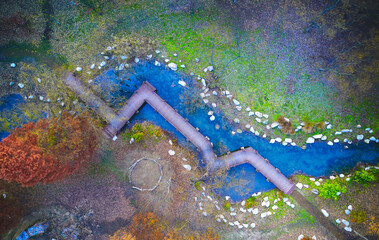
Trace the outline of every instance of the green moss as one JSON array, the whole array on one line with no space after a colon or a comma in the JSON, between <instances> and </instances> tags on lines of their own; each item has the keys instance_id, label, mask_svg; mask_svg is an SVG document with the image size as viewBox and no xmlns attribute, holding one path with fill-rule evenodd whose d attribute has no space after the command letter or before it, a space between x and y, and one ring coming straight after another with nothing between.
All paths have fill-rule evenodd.
<instances>
[{"instance_id":1,"label":"green moss","mask_svg":"<svg viewBox=\"0 0 379 240\"><path fill-rule=\"evenodd\" d=\"M200 191L201 189L201 185L202 181L197 181L197 183L196 181L194 185L196 189Z\"/></svg>"},{"instance_id":2,"label":"green moss","mask_svg":"<svg viewBox=\"0 0 379 240\"><path fill-rule=\"evenodd\" d=\"M341 186L341 184L337 182L326 182L319 187L320 195L322 197L326 199L331 198L335 199L333 200L338 200L339 196L337 194L338 192L343 193L347 192L346 191L346 186Z\"/></svg>"},{"instance_id":3,"label":"green moss","mask_svg":"<svg viewBox=\"0 0 379 240\"><path fill-rule=\"evenodd\" d=\"M363 169L359 170L355 172L352 178L353 180L354 181L361 184L366 187L369 185L368 183L378 180L377 179L379 171L375 168L367 171Z\"/></svg>"},{"instance_id":4,"label":"green moss","mask_svg":"<svg viewBox=\"0 0 379 240\"><path fill-rule=\"evenodd\" d=\"M302 209L297 213L298 221L299 221L308 223L313 224L315 220L315 218L306 211L307 210Z\"/></svg>"},{"instance_id":5,"label":"green moss","mask_svg":"<svg viewBox=\"0 0 379 240\"><path fill-rule=\"evenodd\" d=\"M246 208L248 209L254 206L257 206L259 204L256 200L256 197L252 196L247 199L246 200Z\"/></svg>"},{"instance_id":6,"label":"green moss","mask_svg":"<svg viewBox=\"0 0 379 240\"><path fill-rule=\"evenodd\" d=\"M366 221L367 217L367 213L365 211L359 210L352 210L349 217L351 221L357 223L361 223L365 221Z\"/></svg>"},{"instance_id":7,"label":"green moss","mask_svg":"<svg viewBox=\"0 0 379 240\"><path fill-rule=\"evenodd\" d=\"M229 212L230 210L230 202L229 201L225 201L224 208L225 210Z\"/></svg>"}]
</instances>

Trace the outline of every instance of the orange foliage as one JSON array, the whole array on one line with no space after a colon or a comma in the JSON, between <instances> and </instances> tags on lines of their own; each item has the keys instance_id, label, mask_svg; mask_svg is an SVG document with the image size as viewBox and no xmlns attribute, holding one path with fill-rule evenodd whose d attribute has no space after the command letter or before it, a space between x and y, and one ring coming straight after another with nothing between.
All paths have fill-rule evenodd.
<instances>
[{"instance_id":1,"label":"orange foliage","mask_svg":"<svg viewBox=\"0 0 379 240\"><path fill-rule=\"evenodd\" d=\"M116 233L112 236L109 236L109 240L135 240L137 239L124 228L122 228L115 232Z\"/></svg>"},{"instance_id":2,"label":"orange foliage","mask_svg":"<svg viewBox=\"0 0 379 240\"><path fill-rule=\"evenodd\" d=\"M374 218L376 217L372 216L371 217L369 224L369 228L370 232L376 234L378 237L379 235L379 222Z\"/></svg>"},{"instance_id":3,"label":"orange foliage","mask_svg":"<svg viewBox=\"0 0 379 240\"><path fill-rule=\"evenodd\" d=\"M96 136L94 131L90 126L88 121L83 117L78 117L68 114L63 114L61 118L46 119L40 120L36 123L32 122L28 123L17 129L0 144L0 178L10 181L15 181L25 186L31 186L37 183L47 183L62 179L77 170L83 163L88 161L97 146Z\"/></svg>"},{"instance_id":4,"label":"orange foliage","mask_svg":"<svg viewBox=\"0 0 379 240\"><path fill-rule=\"evenodd\" d=\"M282 127L281 131L286 134L291 134L292 136L295 132L295 131L293 127L291 122L287 119L282 116L280 116L277 120L277 121L280 125Z\"/></svg>"},{"instance_id":5,"label":"orange foliage","mask_svg":"<svg viewBox=\"0 0 379 240\"><path fill-rule=\"evenodd\" d=\"M153 240L155 239L160 240L164 239L164 227L160 223L160 219L150 212L146 213L139 213L134 216L133 217L132 222L129 228L129 231L135 236L137 240L142 240L146 239Z\"/></svg>"},{"instance_id":6,"label":"orange foliage","mask_svg":"<svg viewBox=\"0 0 379 240\"><path fill-rule=\"evenodd\" d=\"M120 233L121 238L111 238L111 240L122 239L123 236L129 236L131 232L135 237L136 240L143 240L147 239L152 240L203 240L216 240L220 239L219 235L215 234L213 230L209 229L206 233L192 232L190 233L178 232L152 213L148 212L149 213L139 213L134 216L131 223L129 227L129 232L124 229L119 229L113 237Z\"/></svg>"}]
</instances>

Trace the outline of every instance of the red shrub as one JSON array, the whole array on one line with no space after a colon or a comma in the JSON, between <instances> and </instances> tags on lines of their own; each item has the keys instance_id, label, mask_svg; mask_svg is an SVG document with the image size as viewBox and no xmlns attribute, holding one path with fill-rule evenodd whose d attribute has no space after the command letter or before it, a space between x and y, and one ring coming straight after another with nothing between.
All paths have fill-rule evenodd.
<instances>
[{"instance_id":1,"label":"red shrub","mask_svg":"<svg viewBox=\"0 0 379 240\"><path fill-rule=\"evenodd\" d=\"M17 129L0 144L0 178L10 181L15 181L25 186L31 186L39 182L43 183L47 183L62 179L76 170L84 163L88 161L93 153L97 145L96 136L88 121L83 117L75 117L69 114L63 114L61 118L46 119L38 121L37 123L28 123Z\"/></svg>"}]
</instances>

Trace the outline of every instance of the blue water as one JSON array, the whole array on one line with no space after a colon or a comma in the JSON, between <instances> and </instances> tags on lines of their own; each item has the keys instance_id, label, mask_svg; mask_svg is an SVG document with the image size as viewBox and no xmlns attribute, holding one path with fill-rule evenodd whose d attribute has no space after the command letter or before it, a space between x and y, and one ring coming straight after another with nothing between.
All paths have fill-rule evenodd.
<instances>
[{"instance_id":1,"label":"blue water","mask_svg":"<svg viewBox=\"0 0 379 240\"><path fill-rule=\"evenodd\" d=\"M12 111L12 114L22 115L21 111L16 107L19 106L19 105L25 103L25 102L21 95L17 94L11 94L0 97L0 111L1 115L0 116L6 118L4 117L10 116L6 113L11 113ZM0 129L0 140L6 137L11 133L9 132L4 130L2 131L0 127Z\"/></svg>"},{"instance_id":2,"label":"blue water","mask_svg":"<svg viewBox=\"0 0 379 240\"><path fill-rule=\"evenodd\" d=\"M190 77L163 67L159 67L149 62L135 65L132 71L117 71L110 69L94 80L93 86L110 105L120 108L125 102L142 83L142 81L148 81L157 89L157 93L165 100L195 127L198 127L203 135L208 136L213 143L215 152L219 155L224 154L228 151L233 151L245 146L250 146L258 151L263 157L267 159L285 175L289 176L295 173L300 172L317 177L344 170L354 167L358 162L371 163L377 163L379 156L378 145L374 143L357 143L349 145L348 149L344 148L345 144L337 144L330 146L323 142L318 142L307 146L306 150L291 146L284 146L278 143L271 144L265 139L248 132L232 135L230 131L235 131L239 126L227 120L221 112L203 104L200 99L198 83ZM266 181L262 174L256 172L252 166L245 164L229 170L224 178L222 187L215 187L214 191L222 196L229 195L235 202L243 199L255 192L269 190L275 188L273 184ZM195 150L195 146L190 143L176 130L148 105L145 105L138 114L133 117L129 126L140 121L149 121L172 133L174 137L178 139L179 143ZM216 121L210 121L207 114L210 110L214 111ZM184 80L187 84L186 88L178 84L178 80ZM215 124L221 127L216 131ZM101 87L96 86L101 83Z\"/></svg>"}]
</instances>

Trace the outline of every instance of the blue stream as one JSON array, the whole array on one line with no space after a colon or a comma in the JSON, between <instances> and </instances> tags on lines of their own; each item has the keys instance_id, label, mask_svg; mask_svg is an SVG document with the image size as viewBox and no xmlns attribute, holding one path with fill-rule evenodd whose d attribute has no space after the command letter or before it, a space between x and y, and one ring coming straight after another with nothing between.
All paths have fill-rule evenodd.
<instances>
[{"instance_id":1,"label":"blue stream","mask_svg":"<svg viewBox=\"0 0 379 240\"><path fill-rule=\"evenodd\" d=\"M227 120L221 112L203 104L199 96L198 83L191 78L180 73L172 71L163 66L158 68L151 63L136 64L133 69L133 73L125 71L117 72L111 68L92 82L93 86L109 104L118 108L123 105L136 89L141 85L142 81L148 81L157 89L157 93L165 100L195 127L198 127L203 135L208 136L213 143L215 152L219 155L227 152L236 150L244 146L250 146L258 151L263 157L267 159L285 175L289 176L295 173L300 172L317 177L344 170L354 167L358 162L371 163L376 163L379 157L378 144L354 143L349 146L348 150L344 148L345 144L337 144L330 146L323 142L317 142L307 146L306 150L291 146L284 146L278 143L271 144L265 139L248 132L232 135L231 132L239 127ZM224 185L220 188L215 187L214 191L222 196L229 195L235 201L240 201L255 192L273 189L274 185L266 181L262 174L256 172L252 166L245 164L229 170L227 176L222 179ZM131 124L140 121L149 121L172 133L182 145L195 149L194 145L190 144L180 133L149 106L145 105L131 120ZM207 114L210 110L215 111L216 120L211 122ZM187 87L183 87L177 82L182 79L187 83ZM216 131L215 124L221 127Z\"/></svg>"}]
</instances>

